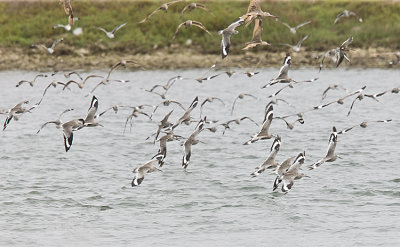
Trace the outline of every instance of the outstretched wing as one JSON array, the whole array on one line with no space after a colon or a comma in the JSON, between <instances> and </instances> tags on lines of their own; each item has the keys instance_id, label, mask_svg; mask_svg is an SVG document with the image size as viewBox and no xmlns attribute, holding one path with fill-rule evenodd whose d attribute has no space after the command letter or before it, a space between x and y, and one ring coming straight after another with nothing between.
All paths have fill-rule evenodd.
<instances>
[{"instance_id":1,"label":"outstretched wing","mask_svg":"<svg viewBox=\"0 0 400 247\"><path fill-rule=\"evenodd\" d=\"M126 25L128 23L124 23L116 27L111 31L113 34L120 29Z\"/></svg>"}]
</instances>

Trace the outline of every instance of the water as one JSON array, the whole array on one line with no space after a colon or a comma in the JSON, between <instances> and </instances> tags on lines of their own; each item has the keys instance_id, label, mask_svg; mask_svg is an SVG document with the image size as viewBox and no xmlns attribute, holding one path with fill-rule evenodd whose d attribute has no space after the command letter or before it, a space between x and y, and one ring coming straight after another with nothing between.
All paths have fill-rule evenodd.
<instances>
[{"instance_id":1,"label":"water","mask_svg":"<svg viewBox=\"0 0 400 247\"><path fill-rule=\"evenodd\" d=\"M232 127L223 136L221 127L216 134L204 130L198 137L203 142L193 147L191 161L186 173L181 166L183 150L179 142L168 142L168 153L163 171L146 175L142 184L134 189L130 187L133 168L144 163L157 153L158 147L145 139L157 129L157 123L140 116L133 120L132 130L123 134L124 124L129 111L121 108L117 115L111 111L98 120L106 127L88 128L75 132L73 146L67 154L64 150L62 132L50 125L37 134L40 124L54 119L66 108L76 109L62 116L65 121L85 116L91 99L85 96L97 81L93 79L87 83L87 88L80 90L73 84L72 91L50 88L41 105L30 114L24 114L19 121L12 121L0 137L2 168L0 172L1 207L0 214L0 246L39 246L124 246L138 243L154 246L241 246L245 245L262 246L278 243L282 246L378 246L399 246L400 180L398 131L400 126L398 110L399 95L389 93L379 98L380 103L368 98L356 102L350 117L346 116L353 97L347 100L344 105L335 104L318 111L306 113L304 123L289 131L283 122L274 119L270 131L282 137L282 146L276 160L280 161L306 150L306 160L303 170L308 176L296 181L292 190L286 195L271 190L275 176L269 170L254 180L249 175L268 155L272 140L260 141L248 146L241 145L260 129L248 120ZM251 79L241 73L228 78L226 74L201 84L194 81L178 81L167 94L169 98L181 101L187 108L196 95L201 101L210 96L220 97L225 101L226 107L217 102L204 105L203 112L208 118L222 121L244 116L249 116L259 123L263 120L263 110L268 101L265 97L279 89L281 84L264 90L258 89L277 74L277 69L267 69ZM318 76L315 69L291 70L291 76L298 80L320 77L318 81L283 91L278 97L290 101L294 108L281 102L273 107L275 116L292 114L320 104L322 91L331 83L339 83L353 92L366 84L366 93L376 93L399 86L398 70L324 70ZM116 83L99 87L95 93L99 100L99 112L115 104L134 105L160 103L160 97L142 91L179 74L185 77L201 77L207 70L175 71L151 71L129 72L121 70L111 76L116 79L130 79L129 84ZM16 89L15 84L20 80L33 78L36 73L20 71L1 72L0 108L8 108L23 100L38 101L46 85L53 80L67 81L62 75L39 79L34 88L26 84ZM305 168L325 155L331 130L334 125L340 130L367 120L394 119L391 123L370 124L366 129L356 128L338 138L337 153L344 158L331 163L326 163L312 172ZM159 108L153 119L159 121L171 108L176 109L169 120L175 121L182 113L180 107L172 106ZM252 93L262 100L246 98L237 101L233 117L229 115L231 104L239 93ZM331 90L324 102L334 101L346 94L343 90ZM195 129L193 124L178 126L176 134L187 136ZM199 106L193 112L193 116L199 117ZM93 71L104 76L106 71Z\"/></svg>"}]
</instances>

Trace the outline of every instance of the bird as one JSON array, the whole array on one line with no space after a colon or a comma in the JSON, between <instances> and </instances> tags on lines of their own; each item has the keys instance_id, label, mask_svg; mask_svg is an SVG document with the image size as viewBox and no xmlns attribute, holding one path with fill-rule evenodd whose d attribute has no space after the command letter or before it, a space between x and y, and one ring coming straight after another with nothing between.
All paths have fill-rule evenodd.
<instances>
[{"instance_id":1,"label":"bird","mask_svg":"<svg viewBox=\"0 0 400 247\"><path fill-rule=\"evenodd\" d=\"M204 124L205 120L206 122L206 117L204 117L198 124L195 129L195 130L184 143L184 154L182 160L182 166L185 170L189 164L191 156L191 149L192 145L195 145L200 141L196 139L197 135L202 131Z\"/></svg>"},{"instance_id":2,"label":"bird","mask_svg":"<svg viewBox=\"0 0 400 247\"><path fill-rule=\"evenodd\" d=\"M246 43L245 45L247 45L241 50L247 50L261 45L262 46L267 46L271 45L267 42L266 41L262 41L262 30L263 32L262 23L262 19L256 19L255 22L252 39L251 41Z\"/></svg>"},{"instance_id":3,"label":"bird","mask_svg":"<svg viewBox=\"0 0 400 247\"><path fill-rule=\"evenodd\" d=\"M132 171L134 173L134 177L131 183L131 186L134 187L140 185L144 179L144 175L155 171L161 171L161 170L154 166L162 157L161 155L156 155L156 156L151 159L151 160L147 162L143 165L136 168Z\"/></svg>"},{"instance_id":4,"label":"bird","mask_svg":"<svg viewBox=\"0 0 400 247\"><path fill-rule=\"evenodd\" d=\"M249 5L247 13L241 16L239 19L244 21L246 23L246 27L247 26L253 21L256 19L267 18L265 17L279 18L267 12L262 11L261 6L261 4L262 0L251 0Z\"/></svg>"},{"instance_id":5,"label":"bird","mask_svg":"<svg viewBox=\"0 0 400 247\"><path fill-rule=\"evenodd\" d=\"M171 110L170 112L165 115L158 125L158 126L157 130L155 134L155 138L153 142L154 144L157 139L162 129L164 129L172 126L173 124L170 122L168 120L170 116L173 112L175 110Z\"/></svg>"},{"instance_id":6,"label":"bird","mask_svg":"<svg viewBox=\"0 0 400 247\"><path fill-rule=\"evenodd\" d=\"M201 22L197 21L190 20L186 20L186 21L180 24L177 28L174 35L171 40L173 40L177 37L176 36L183 25L185 28L189 28L191 26L196 26L203 30L209 34L211 35L211 34L205 27Z\"/></svg>"},{"instance_id":7,"label":"bird","mask_svg":"<svg viewBox=\"0 0 400 247\"><path fill-rule=\"evenodd\" d=\"M62 115L70 111L71 111L75 110L71 108L64 110L58 117L57 119L53 121L45 122L45 123L41 125L40 129L36 132L36 134L40 134L39 133L46 125L52 123L50 124L55 124L57 129L61 128L63 123L61 120Z\"/></svg>"},{"instance_id":8,"label":"bird","mask_svg":"<svg viewBox=\"0 0 400 247\"><path fill-rule=\"evenodd\" d=\"M157 154L153 157L153 158L156 156L161 155L161 157L158 161L159 166L161 167L164 165L165 161L164 161L166 157L167 153L167 142L173 141L174 140L178 140L183 137L174 134L172 133L174 132L170 131L165 134L165 135L158 139L158 140L160 143L160 147Z\"/></svg>"},{"instance_id":9,"label":"bird","mask_svg":"<svg viewBox=\"0 0 400 247\"><path fill-rule=\"evenodd\" d=\"M324 55L321 61L319 68L319 72L322 70L323 64L326 57L334 57L333 61L337 62L336 63L336 67L337 67L342 63L343 59L345 59L351 64L350 60L345 52L350 50L349 45L353 40L353 38L351 35L347 40L343 42L341 46L337 47L334 49L328 50Z\"/></svg>"},{"instance_id":10,"label":"bird","mask_svg":"<svg viewBox=\"0 0 400 247\"><path fill-rule=\"evenodd\" d=\"M269 156L267 158L262 164L256 167L254 172L252 173L251 174L252 177L255 177L259 175L265 171L267 169L278 167L279 163L275 161L275 158L277 154L279 151L281 144L281 137L278 135L275 139L271 147Z\"/></svg>"},{"instance_id":11,"label":"bird","mask_svg":"<svg viewBox=\"0 0 400 247\"><path fill-rule=\"evenodd\" d=\"M290 129L290 130L294 128L294 124L297 122L301 123L299 124L304 124L304 119L300 117L301 118L296 119L295 121L291 123L286 120L285 118L279 117L274 117L274 119L279 119L284 121L288 129Z\"/></svg>"},{"instance_id":12,"label":"bird","mask_svg":"<svg viewBox=\"0 0 400 247\"><path fill-rule=\"evenodd\" d=\"M271 103L267 105L265 111L265 115L263 123L260 131L252 136L250 140L244 143L244 145L248 145L255 142L259 140L269 139L275 136L269 133L269 129L273 118L273 104L271 104Z\"/></svg>"},{"instance_id":13,"label":"bird","mask_svg":"<svg viewBox=\"0 0 400 247\"><path fill-rule=\"evenodd\" d=\"M91 127L100 126L105 127L99 123L95 120L96 116L96 113L98 109L98 101L97 97L93 95L91 103L86 117L84 121L84 125L81 127Z\"/></svg>"},{"instance_id":14,"label":"bird","mask_svg":"<svg viewBox=\"0 0 400 247\"><path fill-rule=\"evenodd\" d=\"M62 3L64 8L64 12L65 10L66 15L68 15L68 17L69 25L72 26L74 25L74 16L72 8L70 1L71 0L60 0L60 3Z\"/></svg>"},{"instance_id":15,"label":"bird","mask_svg":"<svg viewBox=\"0 0 400 247\"><path fill-rule=\"evenodd\" d=\"M332 162L336 160L336 159L341 157L336 154L335 155L335 150L337 143L337 139L338 135L337 130L335 126L333 126L333 130L330 136L328 146L328 150L326 156L310 166L309 169L311 170L315 169L321 165L326 162Z\"/></svg>"},{"instance_id":16,"label":"bird","mask_svg":"<svg viewBox=\"0 0 400 247\"><path fill-rule=\"evenodd\" d=\"M311 20L310 20L293 27L292 27L288 24L284 22L280 21L278 21L289 29L289 30L292 34L296 34L297 30L298 28L299 30L299 28L311 23ZM278 20L280 19L275 19Z\"/></svg>"},{"instance_id":17,"label":"bird","mask_svg":"<svg viewBox=\"0 0 400 247\"><path fill-rule=\"evenodd\" d=\"M110 32L106 30L105 29L100 27L95 27L99 30L103 31L106 35L107 37L111 39L115 38L115 32L117 31L126 25L128 23L124 23L122 24L117 26L111 31Z\"/></svg>"},{"instance_id":18,"label":"bird","mask_svg":"<svg viewBox=\"0 0 400 247\"><path fill-rule=\"evenodd\" d=\"M230 124L233 123L237 124L238 126L243 120L247 120L246 119L252 122L257 126L259 126L252 118L246 116L242 117L230 120L223 123L219 124L216 126L214 126L215 128L211 127L212 128L206 128L212 132L216 132L216 128L217 126L223 126L224 128L224 130L222 134L223 135L225 134L226 130L230 129Z\"/></svg>"},{"instance_id":19,"label":"bird","mask_svg":"<svg viewBox=\"0 0 400 247\"><path fill-rule=\"evenodd\" d=\"M281 180L283 183L281 190L286 193L290 191L294 184L294 179L299 179L305 175L300 171L300 169L302 164L304 163L305 159L305 152L303 152L298 155L290 166L284 171L282 175L276 178L274 183L273 190L275 190L278 186Z\"/></svg>"},{"instance_id":20,"label":"bird","mask_svg":"<svg viewBox=\"0 0 400 247\"><path fill-rule=\"evenodd\" d=\"M43 74L39 74L37 75L36 75L32 81L24 80L19 81L16 85L16 87L18 87L22 85L24 83L29 83L29 84L32 88L34 85L34 84L39 77L48 77L47 75Z\"/></svg>"},{"instance_id":21,"label":"bird","mask_svg":"<svg viewBox=\"0 0 400 247\"><path fill-rule=\"evenodd\" d=\"M246 95L246 97L250 97L257 100L259 99L255 96L251 94L245 93L240 93L235 99L232 105L231 111L231 115L233 115L234 108L237 100L239 99L243 99Z\"/></svg>"},{"instance_id":22,"label":"bird","mask_svg":"<svg viewBox=\"0 0 400 247\"><path fill-rule=\"evenodd\" d=\"M68 72L64 72L63 74L65 78L70 78L71 76L72 75L76 75L80 80L84 80L83 79L79 73L75 71L70 71Z\"/></svg>"},{"instance_id":23,"label":"bird","mask_svg":"<svg viewBox=\"0 0 400 247\"><path fill-rule=\"evenodd\" d=\"M295 52L300 52L301 47L303 42L307 39L309 38L310 34L308 34L299 41L298 42L295 46L288 44L281 44L289 47Z\"/></svg>"},{"instance_id":24,"label":"bird","mask_svg":"<svg viewBox=\"0 0 400 247\"><path fill-rule=\"evenodd\" d=\"M176 81L186 79L188 78L182 78L184 77L177 75L179 76L175 76L169 79L166 84L160 85L162 84L156 84L150 89L146 91L150 92L154 91L156 88L160 87L166 91L168 91Z\"/></svg>"},{"instance_id":25,"label":"bird","mask_svg":"<svg viewBox=\"0 0 400 247\"><path fill-rule=\"evenodd\" d=\"M231 43L230 39L233 34L237 34L240 33L236 30L234 29L236 28L245 22L239 18L238 20L231 24L226 28L222 30L219 31L218 34L223 36L222 37L221 43L222 59L224 59L228 54L230 50L231 44Z\"/></svg>"},{"instance_id":26,"label":"bird","mask_svg":"<svg viewBox=\"0 0 400 247\"><path fill-rule=\"evenodd\" d=\"M347 18L352 16L356 16L358 15L354 12L346 9L344 11L338 14L334 21L334 24L338 24L336 23L341 19L339 18L345 17ZM362 18L359 18L359 22L363 22Z\"/></svg>"},{"instance_id":27,"label":"bird","mask_svg":"<svg viewBox=\"0 0 400 247\"><path fill-rule=\"evenodd\" d=\"M186 110L183 105L179 102L178 101L170 100L167 99L163 101L156 106L150 116L151 118L153 115L159 107L159 106L163 105L164 106L168 106L172 103L177 105L183 109L185 112Z\"/></svg>"},{"instance_id":28,"label":"bird","mask_svg":"<svg viewBox=\"0 0 400 247\"><path fill-rule=\"evenodd\" d=\"M208 102L211 103L215 101L213 100L216 100L220 102L224 107L225 105L225 104L223 100L217 97L208 97L201 103L200 108L200 118L202 114L202 109L204 105Z\"/></svg>"},{"instance_id":29,"label":"bird","mask_svg":"<svg viewBox=\"0 0 400 247\"><path fill-rule=\"evenodd\" d=\"M284 173L293 163L296 157L297 156L293 156L291 157L290 157L277 166L275 172L277 175L276 179L275 179L273 187L273 191L275 191L280 183L282 182L282 177Z\"/></svg>"},{"instance_id":30,"label":"bird","mask_svg":"<svg viewBox=\"0 0 400 247\"><path fill-rule=\"evenodd\" d=\"M182 117L179 118L175 124L171 126L172 131L175 128L182 123L190 120L190 114L197 105L198 103L198 96L196 96L194 100L192 102L189 107L182 116Z\"/></svg>"},{"instance_id":31,"label":"bird","mask_svg":"<svg viewBox=\"0 0 400 247\"><path fill-rule=\"evenodd\" d=\"M360 101L364 99L364 97L368 97L373 99L378 102L380 101L376 98L380 97L389 92L391 92L391 90L387 90L382 92L374 94L365 94L361 91L355 99L353 100L349 110L347 114L347 116L349 116L353 108L356 101L358 100Z\"/></svg>"},{"instance_id":32,"label":"bird","mask_svg":"<svg viewBox=\"0 0 400 247\"><path fill-rule=\"evenodd\" d=\"M39 106L41 103L43 99L46 94L48 89L51 87L57 88L56 87L57 85L61 85L65 86L66 85L62 82L58 82L52 81L54 82L49 83L44 90L42 94L42 96L39 102L35 104L35 107Z\"/></svg>"},{"instance_id":33,"label":"bird","mask_svg":"<svg viewBox=\"0 0 400 247\"><path fill-rule=\"evenodd\" d=\"M145 106L149 106L153 107L155 106L149 105L143 104L145 105L133 106L129 108L132 108L132 112L130 114L127 118L125 122L124 130L123 133L125 133L127 123L130 121L130 129L131 131L133 122L132 124L133 117L138 117L139 115L143 115L149 118L149 120L151 120L151 116L145 112L142 111L142 108L143 110Z\"/></svg>"},{"instance_id":34,"label":"bird","mask_svg":"<svg viewBox=\"0 0 400 247\"><path fill-rule=\"evenodd\" d=\"M3 126L3 132L13 118L15 121L19 120L19 117L23 114L30 111L31 110L36 107L32 107L29 109L25 108L24 105L29 104L29 101L22 101L13 107L8 110L8 114Z\"/></svg>"},{"instance_id":35,"label":"bird","mask_svg":"<svg viewBox=\"0 0 400 247\"><path fill-rule=\"evenodd\" d=\"M62 124L62 125L64 141L65 151L68 152L72 145L73 139L73 131L75 131L83 127L85 123L85 120L83 119L74 119Z\"/></svg>"},{"instance_id":36,"label":"bird","mask_svg":"<svg viewBox=\"0 0 400 247\"><path fill-rule=\"evenodd\" d=\"M210 10L203 4L196 3L192 2L194 3L191 3L185 6L182 10L180 14L180 18L182 18L184 13L186 12L184 11L188 11L189 12L197 8L202 9L212 14Z\"/></svg>"},{"instance_id":37,"label":"bird","mask_svg":"<svg viewBox=\"0 0 400 247\"><path fill-rule=\"evenodd\" d=\"M369 124L370 123L387 123L392 121L392 119L388 119L386 120L369 121L364 121L361 123L353 126L349 128L347 128L343 130L338 132L338 134L342 134L346 133L354 128L358 126L364 128L366 128Z\"/></svg>"},{"instance_id":38,"label":"bird","mask_svg":"<svg viewBox=\"0 0 400 247\"><path fill-rule=\"evenodd\" d=\"M243 74L245 74L249 77L251 78L252 77L260 73L261 72L248 71L250 70L243 72Z\"/></svg>"},{"instance_id":39,"label":"bird","mask_svg":"<svg viewBox=\"0 0 400 247\"><path fill-rule=\"evenodd\" d=\"M69 24L64 25L62 24L57 24L52 27L54 29L59 28L63 28L67 31L70 31L71 29L71 25Z\"/></svg>"},{"instance_id":40,"label":"bird","mask_svg":"<svg viewBox=\"0 0 400 247\"><path fill-rule=\"evenodd\" d=\"M282 67L280 69L278 76L274 79L270 80L270 82L262 87L263 88L269 87L275 84L280 83L288 83L292 81L292 80L288 75L289 70L291 65L291 58L290 54L286 54Z\"/></svg>"},{"instance_id":41,"label":"bird","mask_svg":"<svg viewBox=\"0 0 400 247\"><path fill-rule=\"evenodd\" d=\"M276 96L286 88L294 88L295 85L308 82L310 83L315 81L319 79L317 78L313 78L313 79L301 81L295 81L291 79L290 78L291 82L280 89L274 93L268 96L267 98L274 98Z\"/></svg>"},{"instance_id":42,"label":"bird","mask_svg":"<svg viewBox=\"0 0 400 247\"><path fill-rule=\"evenodd\" d=\"M59 42L63 41L63 38L62 38L55 40L50 47L47 47L43 44L35 44L31 45L34 47L38 47L43 49L49 53L49 54L53 54L54 52L55 47Z\"/></svg>"},{"instance_id":43,"label":"bird","mask_svg":"<svg viewBox=\"0 0 400 247\"><path fill-rule=\"evenodd\" d=\"M322 99L320 100L324 100L326 98L327 94L328 91L331 90L342 89L346 91L348 94L348 90L344 87L342 85L336 84L330 84L327 89L325 89L322 95Z\"/></svg>"},{"instance_id":44,"label":"bird","mask_svg":"<svg viewBox=\"0 0 400 247\"><path fill-rule=\"evenodd\" d=\"M74 80L69 80L66 84L65 82L65 86L63 87L63 91L64 90L72 83L76 84L80 89L83 89L87 80L91 78L103 78L102 76L96 75L88 75L85 79L80 82L79 83Z\"/></svg>"},{"instance_id":45,"label":"bird","mask_svg":"<svg viewBox=\"0 0 400 247\"><path fill-rule=\"evenodd\" d=\"M150 17L156 13L161 10L165 12L166 13L167 13L169 6L176 3L182 2L184 0L176 0L174 1L170 1L172 2L165 3L160 6L155 10L149 14L142 20L138 23L143 23L147 21Z\"/></svg>"}]
</instances>

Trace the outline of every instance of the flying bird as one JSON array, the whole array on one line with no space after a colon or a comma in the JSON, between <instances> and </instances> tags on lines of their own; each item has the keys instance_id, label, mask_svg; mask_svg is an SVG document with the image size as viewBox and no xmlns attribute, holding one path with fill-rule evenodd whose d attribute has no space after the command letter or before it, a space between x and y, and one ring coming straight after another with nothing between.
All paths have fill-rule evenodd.
<instances>
[{"instance_id":1,"label":"flying bird","mask_svg":"<svg viewBox=\"0 0 400 247\"><path fill-rule=\"evenodd\" d=\"M134 177L131 183L131 186L134 187L140 185L144 179L144 175L155 171L161 171L161 170L154 166L162 157L161 155L156 155L156 156L151 159L151 160L147 162L142 166L140 166L136 168L132 171L134 173Z\"/></svg>"},{"instance_id":2,"label":"flying bird","mask_svg":"<svg viewBox=\"0 0 400 247\"><path fill-rule=\"evenodd\" d=\"M299 30L299 28L311 23L311 20L310 20L293 27L292 27L288 24L284 22L280 21L278 21L289 29L289 30L292 34L296 34L297 30L298 28ZM280 19L275 19L278 20Z\"/></svg>"},{"instance_id":3,"label":"flying bird","mask_svg":"<svg viewBox=\"0 0 400 247\"><path fill-rule=\"evenodd\" d=\"M74 25L74 17L72 7L70 1L71 0L60 0L60 3L63 4L64 10L66 14L68 17L69 25L72 26Z\"/></svg>"},{"instance_id":4,"label":"flying bird","mask_svg":"<svg viewBox=\"0 0 400 247\"><path fill-rule=\"evenodd\" d=\"M67 122L63 124L62 123L64 141L65 151L68 152L72 145L73 141L73 131L75 131L83 127L85 123L84 119L74 119L72 120Z\"/></svg>"},{"instance_id":5,"label":"flying bird","mask_svg":"<svg viewBox=\"0 0 400 247\"><path fill-rule=\"evenodd\" d=\"M29 83L30 86L33 87L36 80L40 77L47 77L47 75L43 74L40 74L36 75L32 81L24 80L19 81L16 85L16 87L18 87L22 85L24 83Z\"/></svg>"},{"instance_id":6,"label":"flying bird","mask_svg":"<svg viewBox=\"0 0 400 247\"><path fill-rule=\"evenodd\" d=\"M165 12L166 13L167 13L169 6L176 3L182 2L184 0L175 0L177 1L173 1L166 3L163 4L155 10L149 14L142 20L138 23L143 23L147 21L150 17L156 13L161 10Z\"/></svg>"},{"instance_id":7,"label":"flying bird","mask_svg":"<svg viewBox=\"0 0 400 247\"><path fill-rule=\"evenodd\" d=\"M264 120L260 131L252 136L250 140L244 143L244 145L247 145L255 142L259 140L269 139L273 137L273 135L269 133L269 129L273 118L273 104L269 103L266 107Z\"/></svg>"},{"instance_id":8,"label":"flying bird","mask_svg":"<svg viewBox=\"0 0 400 247\"><path fill-rule=\"evenodd\" d=\"M234 29L236 28L245 22L239 18L238 20L231 24L226 28L218 32L219 35L222 35L221 47L222 53L222 59L224 59L228 54L230 50L231 44L231 43L230 39L233 34L237 34L240 33L236 30Z\"/></svg>"},{"instance_id":9,"label":"flying bird","mask_svg":"<svg viewBox=\"0 0 400 247\"><path fill-rule=\"evenodd\" d=\"M62 38L55 40L50 47L47 47L43 44L34 44L31 46L41 48L46 51L50 54L53 54L54 52L55 47L59 42L63 41L63 38Z\"/></svg>"},{"instance_id":10,"label":"flying bird","mask_svg":"<svg viewBox=\"0 0 400 247\"><path fill-rule=\"evenodd\" d=\"M334 21L334 25L335 24L343 17L347 18L352 16L356 16L358 15L354 12L346 9L344 11L338 14ZM363 19L361 18L359 18L359 22L363 22Z\"/></svg>"},{"instance_id":11,"label":"flying bird","mask_svg":"<svg viewBox=\"0 0 400 247\"><path fill-rule=\"evenodd\" d=\"M328 150L326 156L310 166L309 169L312 170L318 167L324 163L327 162L332 162L336 160L337 158L341 158L336 154L335 155L335 150L337 142L337 139L338 135L336 127L334 125L333 130L330 136L328 146Z\"/></svg>"},{"instance_id":12,"label":"flying bird","mask_svg":"<svg viewBox=\"0 0 400 247\"><path fill-rule=\"evenodd\" d=\"M36 132L36 134L40 134L38 133L48 124L55 124L57 129L61 128L63 123L61 120L62 115L70 111L75 110L73 109L67 109L65 110L60 114L56 120L52 121L45 122L45 123L41 125L40 129Z\"/></svg>"},{"instance_id":13,"label":"flying bird","mask_svg":"<svg viewBox=\"0 0 400 247\"><path fill-rule=\"evenodd\" d=\"M264 45L268 46L270 45L268 42L264 41L262 41L262 37L261 39L263 29L262 26L262 20L260 19L256 19L255 22L255 24L253 32L253 36L251 41L246 43L245 45L247 45L241 50L247 50L261 45L264 46Z\"/></svg>"},{"instance_id":14,"label":"flying bird","mask_svg":"<svg viewBox=\"0 0 400 247\"><path fill-rule=\"evenodd\" d=\"M307 39L309 38L310 34L308 34L299 41L298 42L296 45L285 44L281 44L289 47L295 52L300 52L301 47L303 42Z\"/></svg>"},{"instance_id":15,"label":"flying bird","mask_svg":"<svg viewBox=\"0 0 400 247\"><path fill-rule=\"evenodd\" d=\"M269 156L267 158L262 164L256 167L254 172L250 175L253 177L255 177L259 175L265 171L267 169L274 168L278 166L280 164L274 160L277 154L279 151L281 144L281 140L280 136L277 136L274 141L271 147Z\"/></svg>"},{"instance_id":16,"label":"flying bird","mask_svg":"<svg viewBox=\"0 0 400 247\"><path fill-rule=\"evenodd\" d=\"M100 27L95 27L99 30L103 31L106 35L108 38L112 39L116 36L114 35L116 31L117 31L126 25L128 23L124 23L122 24L117 26L111 31L110 32L106 30L105 29Z\"/></svg>"},{"instance_id":17,"label":"flying bird","mask_svg":"<svg viewBox=\"0 0 400 247\"><path fill-rule=\"evenodd\" d=\"M202 131L204 124L205 120L206 122L206 117L204 117L198 124L195 129L195 130L184 143L184 155L182 159L182 166L185 170L189 164L191 156L191 149L192 145L195 145L200 141L196 139L197 135Z\"/></svg>"},{"instance_id":18,"label":"flying bird","mask_svg":"<svg viewBox=\"0 0 400 247\"><path fill-rule=\"evenodd\" d=\"M299 154L290 166L284 171L282 175L276 178L274 183L273 190L275 190L278 186L280 182L284 182L283 183L281 190L286 193L290 191L294 184L294 180L299 179L304 176L300 169L305 160L305 152Z\"/></svg>"},{"instance_id":19,"label":"flying bird","mask_svg":"<svg viewBox=\"0 0 400 247\"><path fill-rule=\"evenodd\" d=\"M186 21L182 23L178 26L174 35L171 40L174 40L179 31L182 27L183 25L185 28L189 28L191 26L196 26L203 30L209 34L211 35L211 34L205 27L201 22L190 20L186 20Z\"/></svg>"},{"instance_id":20,"label":"flying bird","mask_svg":"<svg viewBox=\"0 0 400 247\"><path fill-rule=\"evenodd\" d=\"M180 18L182 18L184 13L185 13L185 11L191 12L193 10L197 8L202 9L212 14L210 10L203 4L196 3L192 2L194 3L191 3L185 6L182 10L180 14Z\"/></svg>"}]
</instances>

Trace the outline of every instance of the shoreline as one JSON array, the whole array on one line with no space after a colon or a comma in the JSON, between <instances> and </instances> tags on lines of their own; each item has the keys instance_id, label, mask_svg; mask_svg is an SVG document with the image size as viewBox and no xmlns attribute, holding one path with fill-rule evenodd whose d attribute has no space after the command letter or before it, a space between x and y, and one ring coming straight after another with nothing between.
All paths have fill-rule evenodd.
<instances>
[{"instance_id":1,"label":"shoreline","mask_svg":"<svg viewBox=\"0 0 400 247\"><path fill-rule=\"evenodd\" d=\"M90 54L88 50L84 49L79 49L71 53L65 52L65 48L57 50L54 54L48 54L40 50L19 48L8 48L0 47L0 71L11 70L43 71L58 70L95 70L108 69L114 64L122 59L129 59L137 61L140 66L136 66L137 69L155 70L178 69L207 68L214 64L221 68L240 67L247 68L280 67L287 52L271 52L264 50L260 50L256 52L248 52L240 54L231 54L222 61L220 54L201 54L195 49L186 48L184 49L179 49L179 53L171 49L160 49L148 54L129 54L129 52L121 52L113 51ZM351 61L351 65L344 61L339 67L368 68L400 68L400 64L389 65L391 61L396 61L396 54L400 57L400 52L380 47L382 48L356 49L348 53ZM302 51L298 53L292 53L292 68L309 67L314 67L318 68L324 52L314 51ZM334 67L334 64L326 59L324 67ZM136 69L133 65L132 69Z\"/></svg>"}]
</instances>

